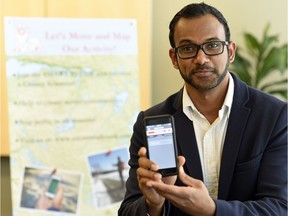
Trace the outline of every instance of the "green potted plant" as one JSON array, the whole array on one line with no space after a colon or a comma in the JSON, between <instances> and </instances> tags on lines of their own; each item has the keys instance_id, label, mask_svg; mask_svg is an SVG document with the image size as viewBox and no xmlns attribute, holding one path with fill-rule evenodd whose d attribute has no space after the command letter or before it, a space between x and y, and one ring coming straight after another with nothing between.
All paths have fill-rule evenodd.
<instances>
[{"instance_id":1,"label":"green potted plant","mask_svg":"<svg viewBox=\"0 0 288 216\"><path fill-rule=\"evenodd\" d=\"M269 35L268 33L270 26L268 23L264 29L262 41L259 40L254 36L250 33L244 32L244 40L246 48L245 50L238 46L234 62L231 65L231 71L235 72L239 77L241 79L249 85L256 88L273 95L277 95L287 100L287 43L281 46L276 46L275 44L278 40L278 35Z\"/></svg>"}]
</instances>

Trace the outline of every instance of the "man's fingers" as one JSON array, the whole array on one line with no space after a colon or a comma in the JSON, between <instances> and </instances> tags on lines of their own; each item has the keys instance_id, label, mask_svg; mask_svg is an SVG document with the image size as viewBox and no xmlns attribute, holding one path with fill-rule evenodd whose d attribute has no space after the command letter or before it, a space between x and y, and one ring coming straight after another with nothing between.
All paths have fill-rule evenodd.
<instances>
[{"instance_id":1,"label":"man's fingers","mask_svg":"<svg viewBox=\"0 0 288 216\"><path fill-rule=\"evenodd\" d=\"M179 169L179 177L180 181L186 185L191 187L195 187L198 188L202 186L202 181L196 179L191 177L185 173L184 168L183 170L183 166L180 166Z\"/></svg>"},{"instance_id":2,"label":"man's fingers","mask_svg":"<svg viewBox=\"0 0 288 216\"><path fill-rule=\"evenodd\" d=\"M144 147L141 147L138 152L138 156L141 157L146 157L147 151L148 150Z\"/></svg>"},{"instance_id":3,"label":"man's fingers","mask_svg":"<svg viewBox=\"0 0 288 216\"><path fill-rule=\"evenodd\" d=\"M157 171L159 169L157 164L154 163L148 159L146 153L147 155L147 151L145 147L141 147L139 151L138 152L139 157L138 161L139 167L143 167L142 168L154 171Z\"/></svg>"},{"instance_id":4,"label":"man's fingers","mask_svg":"<svg viewBox=\"0 0 288 216\"><path fill-rule=\"evenodd\" d=\"M186 160L185 157L181 156L178 156L178 159L179 167L184 165Z\"/></svg>"},{"instance_id":5,"label":"man's fingers","mask_svg":"<svg viewBox=\"0 0 288 216\"><path fill-rule=\"evenodd\" d=\"M185 163L185 157L181 156L178 156L179 166L179 179L180 179L182 183L186 184L188 186L193 187L197 187L197 188L201 186L202 182L199 180L193 178L186 174L184 170L183 166Z\"/></svg>"}]
</instances>

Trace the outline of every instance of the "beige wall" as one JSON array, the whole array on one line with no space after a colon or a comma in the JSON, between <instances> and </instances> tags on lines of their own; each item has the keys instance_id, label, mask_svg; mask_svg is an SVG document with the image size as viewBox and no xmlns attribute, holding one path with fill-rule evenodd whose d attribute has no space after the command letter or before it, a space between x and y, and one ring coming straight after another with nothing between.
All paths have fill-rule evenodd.
<instances>
[{"instance_id":1,"label":"beige wall","mask_svg":"<svg viewBox=\"0 0 288 216\"><path fill-rule=\"evenodd\" d=\"M271 33L281 35L279 37L281 44L288 41L287 36L287 0L277 0L273 1L269 0L229 0L206 0L205 3L210 4L218 9L223 13L227 20L231 30L231 40L234 40L239 46L243 45L242 33L245 31L253 33L257 36L261 37L264 26L269 22L271 23ZM172 18L181 8L187 4L195 2L203 2L201 1L182 0L178 1L172 0L155 0L153 3L153 17L152 40L152 104L155 104L163 100L172 93L180 89L183 84L183 82L177 70L173 68L169 58L168 51L170 47L168 39L168 26Z\"/></svg>"}]
</instances>

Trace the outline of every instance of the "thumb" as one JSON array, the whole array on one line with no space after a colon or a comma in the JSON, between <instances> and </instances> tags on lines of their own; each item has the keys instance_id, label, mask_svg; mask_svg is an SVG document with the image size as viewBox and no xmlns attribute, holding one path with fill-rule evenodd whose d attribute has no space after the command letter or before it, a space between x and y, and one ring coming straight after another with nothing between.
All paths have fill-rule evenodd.
<instances>
[{"instance_id":1,"label":"thumb","mask_svg":"<svg viewBox=\"0 0 288 216\"><path fill-rule=\"evenodd\" d=\"M184 165L186 160L184 156L178 156L178 160L179 168L182 167L184 166L182 165Z\"/></svg>"},{"instance_id":2,"label":"thumb","mask_svg":"<svg viewBox=\"0 0 288 216\"><path fill-rule=\"evenodd\" d=\"M179 156L179 173L178 176L181 182L188 186L193 186L197 185L198 180L195 179L186 174L183 167L185 161L185 158L183 157L181 158L184 158L184 160L184 161L183 160L183 159L180 159L181 156ZM184 163L183 164L182 162L184 162Z\"/></svg>"},{"instance_id":3,"label":"thumb","mask_svg":"<svg viewBox=\"0 0 288 216\"><path fill-rule=\"evenodd\" d=\"M187 184L185 179L189 177L185 172L183 167L186 161L185 157L181 156L178 157L179 167L179 172L178 176L179 178L182 182L183 183L188 185L190 184Z\"/></svg>"},{"instance_id":4,"label":"thumb","mask_svg":"<svg viewBox=\"0 0 288 216\"><path fill-rule=\"evenodd\" d=\"M58 190L55 197L54 198L53 202L54 206L54 207L59 209L61 208L64 196L64 194L63 187L61 186L59 186Z\"/></svg>"}]
</instances>

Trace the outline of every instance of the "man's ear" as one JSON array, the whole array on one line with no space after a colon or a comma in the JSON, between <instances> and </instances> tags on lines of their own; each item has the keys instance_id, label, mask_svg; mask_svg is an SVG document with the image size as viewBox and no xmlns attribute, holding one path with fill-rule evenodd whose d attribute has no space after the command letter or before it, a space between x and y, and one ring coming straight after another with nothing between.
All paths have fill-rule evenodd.
<instances>
[{"instance_id":1,"label":"man's ear","mask_svg":"<svg viewBox=\"0 0 288 216\"><path fill-rule=\"evenodd\" d=\"M229 52L229 62L232 63L234 61L237 47L235 42L231 41L228 46Z\"/></svg>"},{"instance_id":2,"label":"man's ear","mask_svg":"<svg viewBox=\"0 0 288 216\"><path fill-rule=\"evenodd\" d=\"M176 54L174 49L172 47L169 51L169 55L173 65L175 69L179 69L178 64L177 58L177 54Z\"/></svg>"}]
</instances>

